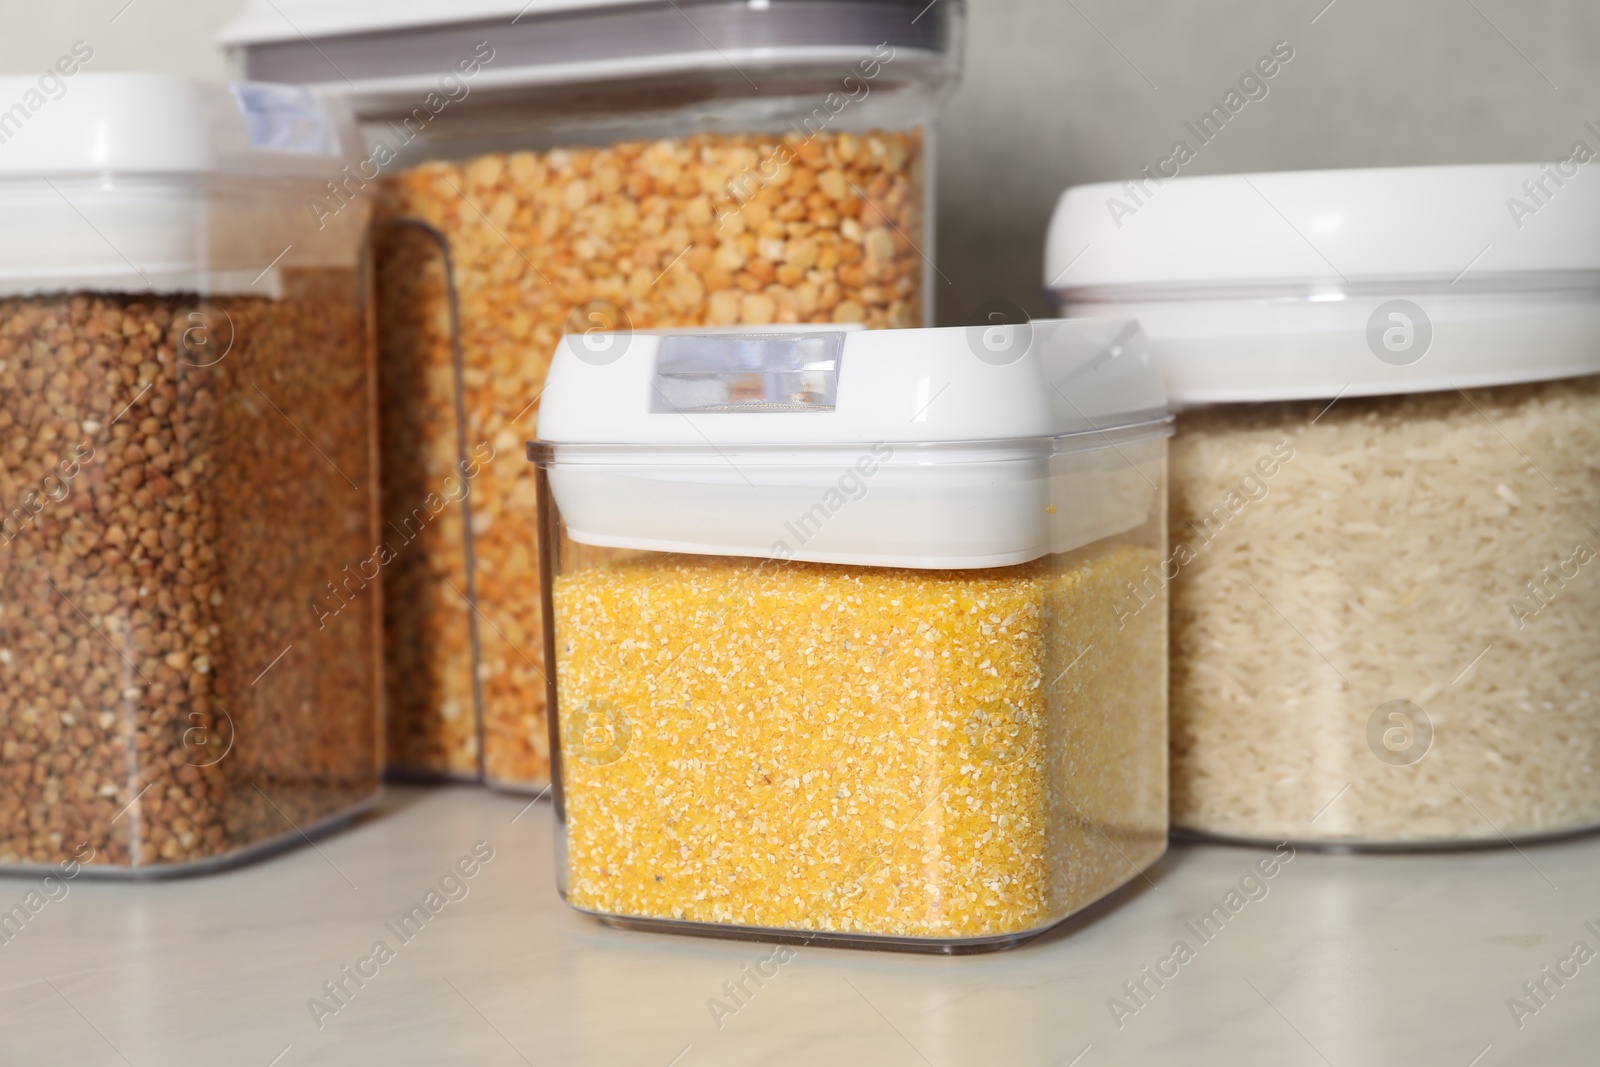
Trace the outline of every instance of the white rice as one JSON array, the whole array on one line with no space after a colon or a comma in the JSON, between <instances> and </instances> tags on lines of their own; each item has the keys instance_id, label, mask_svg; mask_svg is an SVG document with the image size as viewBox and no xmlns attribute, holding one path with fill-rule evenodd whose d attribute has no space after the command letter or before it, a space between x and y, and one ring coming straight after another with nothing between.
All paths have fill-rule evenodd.
<instances>
[{"instance_id":1,"label":"white rice","mask_svg":"<svg viewBox=\"0 0 1600 1067\"><path fill-rule=\"evenodd\" d=\"M1242 838L1383 842L1460 841L1548 833L1600 822L1600 378L1564 382L1410 396L1339 400L1318 418L1326 402L1216 407L1181 415L1172 453L1172 766L1173 825ZM1432 748L1410 766L1384 762L1368 743L1368 722L1379 705L1401 698L1421 706L1433 726ZM1256 464L1284 441L1294 450L1269 479ZM1193 525L1210 515L1210 541ZM1528 581L1543 582L1542 600L1529 593Z\"/></svg>"}]
</instances>

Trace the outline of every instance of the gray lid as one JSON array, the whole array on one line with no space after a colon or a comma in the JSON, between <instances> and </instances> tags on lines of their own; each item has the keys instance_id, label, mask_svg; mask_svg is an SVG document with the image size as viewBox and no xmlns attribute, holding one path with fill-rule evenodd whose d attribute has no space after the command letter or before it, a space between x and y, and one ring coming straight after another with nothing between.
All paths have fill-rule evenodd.
<instances>
[{"instance_id":1,"label":"gray lid","mask_svg":"<svg viewBox=\"0 0 1600 1067\"><path fill-rule=\"evenodd\" d=\"M876 57L890 82L941 81L952 71L964 0L660 0L470 0L450 8L429 0L376 4L368 0L252 0L216 38L250 79L324 86L349 95L363 109L393 98L434 89L441 76L488 46L492 57L474 77L475 84L499 89L621 82L690 73L727 73L748 82L753 96L768 90L763 77L807 68L845 76L861 58Z\"/></svg>"}]
</instances>

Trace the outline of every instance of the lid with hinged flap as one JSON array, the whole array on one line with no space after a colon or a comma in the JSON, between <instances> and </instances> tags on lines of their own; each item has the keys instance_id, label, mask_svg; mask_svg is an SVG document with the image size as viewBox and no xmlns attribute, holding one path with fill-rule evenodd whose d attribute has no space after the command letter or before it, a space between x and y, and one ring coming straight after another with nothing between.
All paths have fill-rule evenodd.
<instances>
[{"instance_id":1,"label":"lid with hinged flap","mask_svg":"<svg viewBox=\"0 0 1600 1067\"><path fill-rule=\"evenodd\" d=\"M559 346L540 402L539 435L529 455L545 467L569 536L582 543L627 548L776 557L851 564L936 568L1006 566L1077 547L1146 522L1160 481L1159 456L1144 444L1168 433L1164 391L1136 323L1107 320L1051 320L1011 326L873 331L808 325L756 331L737 329L567 336Z\"/></svg>"}]
</instances>

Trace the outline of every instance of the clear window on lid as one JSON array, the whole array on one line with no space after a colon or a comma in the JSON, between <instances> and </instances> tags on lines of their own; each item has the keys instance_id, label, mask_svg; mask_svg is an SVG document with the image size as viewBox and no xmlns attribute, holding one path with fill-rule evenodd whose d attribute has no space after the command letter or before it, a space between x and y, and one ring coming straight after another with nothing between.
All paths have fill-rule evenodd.
<instances>
[{"instance_id":1,"label":"clear window on lid","mask_svg":"<svg viewBox=\"0 0 1600 1067\"><path fill-rule=\"evenodd\" d=\"M650 409L654 413L830 411L834 410L844 337L843 332L831 331L814 333L705 335L673 335L663 338L658 352Z\"/></svg>"}]
</instances>

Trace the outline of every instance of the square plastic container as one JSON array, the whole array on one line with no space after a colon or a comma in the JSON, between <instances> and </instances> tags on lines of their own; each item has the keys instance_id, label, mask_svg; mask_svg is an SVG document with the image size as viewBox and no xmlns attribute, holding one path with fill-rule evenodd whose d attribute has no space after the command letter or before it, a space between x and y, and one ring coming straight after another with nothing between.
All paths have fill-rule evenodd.
<instances>
[{"instance_id":1,"label":"square plastic container","mask_svg":"<svg viewBox=\"0 0 1600 1067\"><path fill-rule=\"evenodd\" d=\"M1052 225L1046 271L1066 315L1136 315L1148 332L1178 412L1172 475L1173 552L1160 573L1172 602L1173 826L1226 838L1382 847L1495 843L1591 828L1600 822L1600 523L1600 192L1595 176L1530 164L1237 175L1145 183L1136 215L1109 210L1133 194L1123 185L1082 186L1065 193Z\"/></svg>"},{"instance_id":2,"label":"square plastic container","mask_svg":"<svg viewBox=\"0 0 1600 1067\"><path fill-rule=\"evenodd\" d=\"M377 7L342 0L255 0L221 37L247 77L314 85L348 96L366 125L369 155L323 202L334 213L346 189L382 187L378 316L383 388L385 520L406 529L409 548L390 581L390 762L399 770L485 778L495 785L539 791L548 782L541 624L526 590L537 580L533 472L521 459L521 443L534 433L549 356L564 333L711 324L834 323L908 327L932 324L934 112L956 74L964 9L959 0L821 0L479 3L459 12L413 1Z\"/></svg>"},{"instance_id":3,"label":"square plastic container","mask_svg":"<svg viewBox=\"0 0 1600 1067\"><path fill-rule=\"evenodd\" d=\"M544 519L543 600L549 661L560 891L571 905L616 926L949 953L1007 947L1038 933L1133 878L1166 849L1166 611L1162 597L1141 603L1133 588L1163 555L1167 419L1162 391L1135 325L1108 321L973 329L644 334L566 339L556 354L534 445Z\"/></svg>"},{"instance_id":4,"label":"square plastic container","mask_svg":"<svg viewBox=\"0 0 1600 1067\"><path fill-rule=\"evenodd\" d=\"M74 73L64 93L10 134L0 164L0 618L0 870L16 871L78 861L88 872L145 875L195 871L295 842L373 802L380 788L379 675L374 384L364 246L369 207L357 200L336 223L318 228L305 205L342 168L357 131L309 93L289 87L206 83L165 76ZM0 78L0 98L37 94L36 78Z\"/></svg>"}]
</instances>

